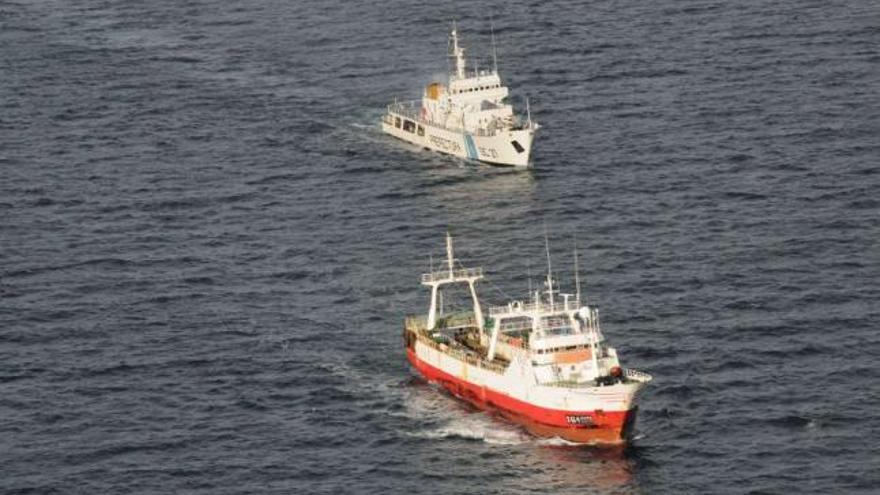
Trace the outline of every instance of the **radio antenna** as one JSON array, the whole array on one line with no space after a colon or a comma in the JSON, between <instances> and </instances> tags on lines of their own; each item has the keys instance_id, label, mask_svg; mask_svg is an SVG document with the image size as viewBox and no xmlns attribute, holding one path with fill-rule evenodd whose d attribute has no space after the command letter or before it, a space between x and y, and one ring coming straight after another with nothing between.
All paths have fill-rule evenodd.
<instances>
[{"instance_id":1,"label":"radio antenna","mask_svg":"<svg viewBox=\"0 0 880 495\"><path fill-rule=\"evenodd\" d=\"M533 284L531 272L530 267L530 260L527 256L526 260L527 262L528 287L529 298L530 297L532 297L532 292Z\"/></svg>"},{"instance_id":2,"label":"radio antenna","mask_svg":"<svg viewBox=\"0 0 880 495\"><path fill-rule=\"evenodd\" d=\"M494 31L494 23L490 18L490 24L491 38L492 46L493 64L493 68L496 76L498 72L497 61L497 52Z\"/></svg>"},{"instance_id":3,"label":"radio antenna","mask_svg":"<svg viewBox=\"0 0 880 495\"><path fill-rule=\"evenodd\" d=\"M576 289L576 301L578 305L580 304L581 294L580 282L579 277L578 260L578 256L577 245L575 241L574 254L574 270Z\"/></svg>"},{"instance_id":4,"label":"radio antenna","mask_svg":"<svg viewBox=\"0 0 880 495\"><path fill-rule=\"evenodd\" d=\"M553 288L552 267L549 246L549 241L545 225L545 233L544 231L546 253L547 257L547 282L549 301L552 308L554 303Z\"/></svg>"}]
</instances>

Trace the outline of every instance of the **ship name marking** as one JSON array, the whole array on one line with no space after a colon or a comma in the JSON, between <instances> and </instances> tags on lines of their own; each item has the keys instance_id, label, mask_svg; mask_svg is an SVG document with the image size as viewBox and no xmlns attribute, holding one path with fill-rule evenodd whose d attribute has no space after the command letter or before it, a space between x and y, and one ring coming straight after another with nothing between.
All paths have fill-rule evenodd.
<instances>
[{"instance_id":1,"label":"ship name marking","mask_svg":"<svg viewBox=\"0 0 880 495\"><path fill-rule=\"evenodd\" d=\"M432 144L447 151L461 151L461 146L457 142L446 139L436 136L429 136L429 140L430 140Z\"/></svg>"}]
</instances>

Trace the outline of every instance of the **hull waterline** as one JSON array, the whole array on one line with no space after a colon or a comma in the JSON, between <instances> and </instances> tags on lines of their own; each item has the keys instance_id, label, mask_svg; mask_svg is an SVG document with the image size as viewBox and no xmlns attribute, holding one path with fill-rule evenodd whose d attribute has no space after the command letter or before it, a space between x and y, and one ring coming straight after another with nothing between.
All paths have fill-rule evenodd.
<instances>
[{"instance_id":1,"label":"hull waterline","mask_svg":"<svg viewBox=\"0 0 880 495\"><path fill-rule=\"evenodd\" d=\"M443 386L448 392L482 410L496 413L511 422L519 425L535 436L547 438L558 437L570 442L591 445L622 445L628 443L631 438L635 423L637 407L624 411L589 411L577 412L580 415L589 415L593 420L591 425L570 425L567 418L576 412L571 411L549 409L524 402L488 388L476 385L449 374L419 359L413 349L407 349L407 357L412 366L427 380Z\"/></svg>"}]
</instances>

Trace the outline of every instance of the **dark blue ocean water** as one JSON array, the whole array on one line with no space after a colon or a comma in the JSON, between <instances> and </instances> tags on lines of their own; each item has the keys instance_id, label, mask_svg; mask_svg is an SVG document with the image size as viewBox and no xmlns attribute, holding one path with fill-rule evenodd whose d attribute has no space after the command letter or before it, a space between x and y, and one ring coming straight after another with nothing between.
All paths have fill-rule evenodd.
<instances>
[{"instance_id":1,"label":"dark blue ocean water","mask_svg":"<svg viewBox=\"0 0 880 495\"><path fill-rule=\"evenodd\" d=\"M871 1L632 1L390 2L38 0L0 3L0 493L876 493L880 484L880 336L880 9ZM424 311L428 297L418 281L430 252L440 255L446 228L456 233L461 260L489 270L481 292L488 303L527 292L527 271L541 271L545 227L564 282L576 241L588 299L602 307L605 335L617 345L626 364L656 376L643 401L634 445L623 452L574 447L537 439L458 403L415 378L405 361L400 335L404 314ZM532 170L497 169L414 150L378 132L383 106L395 98L417 98L423 84L446 71L446 32L456 17L470 53L489 57L489 15L494 19L502 75L541 123Z\"/></svg>"}]
</instances>

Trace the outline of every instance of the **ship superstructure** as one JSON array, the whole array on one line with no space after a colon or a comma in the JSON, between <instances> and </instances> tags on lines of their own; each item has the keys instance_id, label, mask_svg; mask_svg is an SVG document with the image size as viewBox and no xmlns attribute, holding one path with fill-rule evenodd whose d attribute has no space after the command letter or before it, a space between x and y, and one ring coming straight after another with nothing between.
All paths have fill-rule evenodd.
<instances>
[{"instance_id":1,"label":"ship superstructure","mask_svg":"<svg viewBox=\"0 0 880 495\"><path fill-rule=\"evenodd\" d=\"M447 84L431 83L425 89L421 100L396 102L388 106L382 121L383 132L425 148L465 158L494 164L525 167L529 166L534 135L539 126L533 122L527 105L527 114L525 118L516 115L507 100L510 91L502 82L495 61L492 68L481 69L475 65L472 71L467 70L464 48L460 46L457 30L454 23L450 36L451 56L454 61L454 71L449 75ZM493 60L498 60L494 55L494 38L493 34Z\"/></svg>"},{"instance_id":2,"label":"ship superstructure","mask_svg":"<svg viewBox=\"0 0 880 495\"><path fill-rule=\"evenodd\" d=\"M535 291L528 301L513 301L501 306L490 307L484 314L475 286L483 277L483 269L456 267L451 236L447 234L447 269L422 275L422 284L430 288L431 296L428 315L408 317L405 322L404 339L409 362L427 379L439 383L453 394L481 408L494 411L539 436L556 437L579 443L620 444L628 440L633 430L639 394L652 377L646 373L622 367L616 349L608 344L600 329L598 309L581 304L579 286L576 294L559 294L550 275L548 250L548 273L545 292ZM466 284L473 302L472 311L446 314L438 307L442 289L453 284Z\"/></svg>"}]
</instances>

